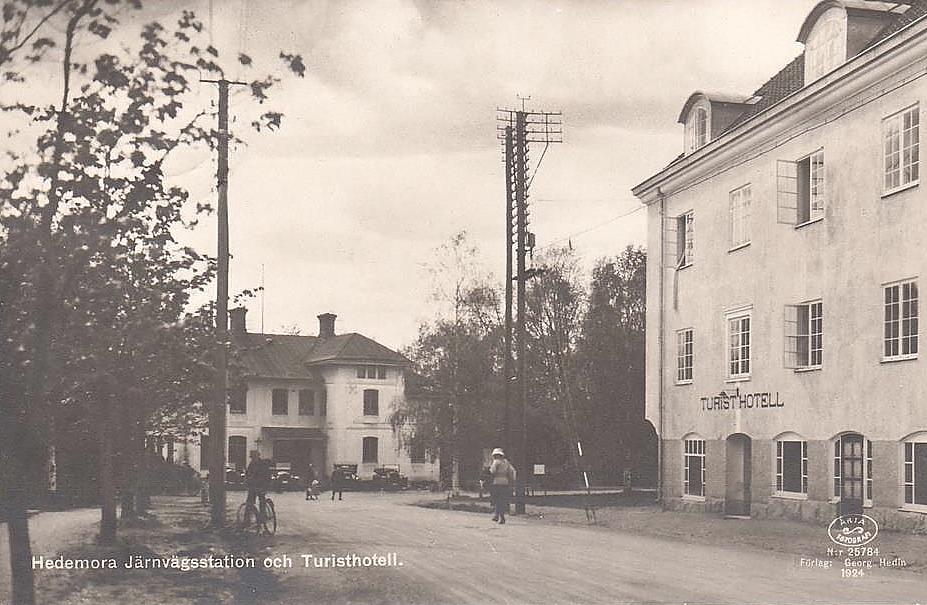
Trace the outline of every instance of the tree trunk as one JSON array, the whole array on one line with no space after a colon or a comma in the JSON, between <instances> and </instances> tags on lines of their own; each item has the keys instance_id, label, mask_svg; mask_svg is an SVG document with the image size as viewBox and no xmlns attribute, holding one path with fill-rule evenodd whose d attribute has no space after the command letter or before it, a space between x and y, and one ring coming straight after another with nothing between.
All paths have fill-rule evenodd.
<instances>
[{"instance_id":1,"label":"tree trunk","mask_svg":"<svg viewBox=\"0 0 927 605\"><path fill-rule=\"evenodd\" d=\"M31 564L32 554L29 536L25 493L21 458L24 452L21 442L22 438L17 429L17 423L14 418L9 418L10 411L7 407L4 411L4 424L5 430L1 430L0 455L2 476L0 501L7 525L13 605L35 605L34 576Z\"/></svg>"},{"instance_id":2,"label":"tree trunk","mask_svg":"<svg viewBox=\"0 0 927 605\"><path fill-rule=\"evenodd\" d=\"M451 460L451 495L456 498L460 493L459 468L459 450L455 447L452 453Z\"/></svg>"},{"instance_id":3,"label":"tree trunk","mask_svg":"<svg viewBox=\"0 0 927 605\"><path fill-rule=\"evenodd\" d=\"M136 509L139 514L143 514L147 513L150 507L149 474L149 452L146 439L146 423L143 416L134 427L136 434L135 444L138 449L139 455L136 471L134 478L136 498Z\"/></svg>"},{"instance_id":4,"label":"tree trunk","mask_svg":"<svg viewBox=\"0 0 927 605\"><path fill-rule=\"evenodd\" d=\"M101 523L98 541L100 545L113 545L116 541L117 527L116 498L117 498L113 457L114 451L114 429L117 425L114 421L116 416L114 396L108 388L102 399L103 409L101 414L104 420L100 425L99 437L100 441L100 488L102 504L101 509Z\"/></svg>"}]
</instances>

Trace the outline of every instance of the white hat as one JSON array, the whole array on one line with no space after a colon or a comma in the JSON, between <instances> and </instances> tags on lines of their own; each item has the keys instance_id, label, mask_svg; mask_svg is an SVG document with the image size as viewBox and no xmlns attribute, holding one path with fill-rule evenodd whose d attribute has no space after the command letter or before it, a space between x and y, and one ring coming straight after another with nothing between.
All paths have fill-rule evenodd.
<instances>
[{"instance_id":1,"label":"white hat","mask_svg":"<svg viewBox=\"0 0 927 605\"><path fill-rule=\"evenodd\" d=\"M503 456L504 458L505 454L504 451L500 448L495 448L492 452L492 456Z\"/></svg>"}]
</instances>

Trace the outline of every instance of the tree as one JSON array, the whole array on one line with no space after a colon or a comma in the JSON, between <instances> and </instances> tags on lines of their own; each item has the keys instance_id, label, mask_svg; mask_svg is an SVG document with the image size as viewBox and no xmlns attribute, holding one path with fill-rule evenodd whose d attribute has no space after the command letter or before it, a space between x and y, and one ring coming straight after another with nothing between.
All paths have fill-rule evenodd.
<instances>
[{"instance_id":1,"label":"tree","mask_svg":"<svg viewBox=\"0 0 927 605\"><path fill-rule=\"evenodd\" d=\"M578 350L588 402L584 416L584 425L588 427L589 452L595 468L606 474L633 469L640 472L645 465L649 431L644 419L645 355L645 296L646 254L643 249L629 246L618 257L601 259L593 270L587 313L584 320Z\"/></svg>"},{"instance_id":2,"label":"tree","mask_svg":"<svg viewBox=\"0 0 927 605\"><path fill-rule=\"evenodd\" d=\"M501 417L500 398L499 298L476 263L476 250L467 243L465 233L459 233L436 253L437 260L430 268L436 277L435 300L439 304L436 319L421 326L417 340L403 352L413 361L413 373L407 381L407 395L396 407L391 417L391 423L408 449L419 447L440 456L450 467L451 490L459 492L462 458L466 469L471 459L478 458L480 446L498 438L497 431Z\"/></svg>"},{"instance_id":3,"label":"tree","mask_svg":"<svg viewBox=\"0 0 927 605\"><path fill-rule=\"evenodd\" d=\"M193 204L186 192L165 182L162 166L175 151L202 144L208 153L218 137L205 112L184 101L194 81L204 75L222 76L218 50L203 42L203 25L187 10L168 28L156 22L142 26L137 42L131 42L132 21L120 22L120 15L141 9L139 0L11 0L3 4L0 32L0 60L6 82L22 83L48 59L58 61L61 71L61 98L54 106L22 100L1 109L28 117L30 128L12 135L17 143L34 134L36 143L7 154L0 183L0 315L0 368L2 500L7 504L14 603L33 603L34 595L25 507L27 472L46 457L33 455L54 438L55 426L41 422L61 400L85 407L89 416L112 430L100 432L101 491L103 498L101 541L115 538L115 454L121 446L113 439L114 429L126 422L127 410L152 409L162 402L141 386L171 379L159 372L171 367L158 356L158 346L168 338L192 290L204 287L209 278L209 260L175 243L173 229L184 222L184 210ZM119 34L121 50L82 56L74 42L81 36L108 39ZM276 77L254 79L248 89L257 102L263 102ZM278 128L282 114L267 110L251 122L257 130ZM300 75L304 69L299 56L280 53L287 67ZM252 60L241 54L237 61L247 66ZM196 211L208 211L208 204L199 203ZM28 95L32 89L19 87L20 94Z\"/></svg>"},{"instance_id":4,"label":"tree","mask_svg":"<svg viewBox=\"0 0 927 605\"><path fill-rule=\"evenodd\" d=\"M570 464L575 468L578 464L576 457L575 442L581 438L581 427L577 423L585 417L579 414L585 403L580 390L581 384L575 357L585 308L585 294L577 261L571 250L554 248L540 254L535 258L536 275L528 284L526 318L529 389L527 417L530 459L552 465Z\"/></svg>"}]
</instances>

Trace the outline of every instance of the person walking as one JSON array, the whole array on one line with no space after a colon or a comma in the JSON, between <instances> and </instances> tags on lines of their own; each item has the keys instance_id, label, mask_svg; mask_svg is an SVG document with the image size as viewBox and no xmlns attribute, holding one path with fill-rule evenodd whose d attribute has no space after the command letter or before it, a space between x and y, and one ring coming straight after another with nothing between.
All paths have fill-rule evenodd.
<instances>
[{"instance_id":1,"label":"person walking","mask_svg":"<svg viewBox=\"0 0 927 605\"><path fill-rule=\"evenodd\" d=\"M332 502L334 501L336 491L338 494L338 499L342 501L342 491L345 480L343 471L335 467L331 475Z\"/></svg>"},{"instance_id":2,"label":"person walking","mask_svg":"<svg viewBox=\"0 0 927 605\"><path fill-rule=\"evenodd\" d=\"M515 483L516 471L513 465L506 459L504 451L500 448L495 448L492 453L493 461L490 466L490 474L492 478L492 483L490 487L490 493L493 501L494 509L493 521L501 524L505 523L505 513L508 508L511 497L512 489Z\"/></svg>"}]
</instances>

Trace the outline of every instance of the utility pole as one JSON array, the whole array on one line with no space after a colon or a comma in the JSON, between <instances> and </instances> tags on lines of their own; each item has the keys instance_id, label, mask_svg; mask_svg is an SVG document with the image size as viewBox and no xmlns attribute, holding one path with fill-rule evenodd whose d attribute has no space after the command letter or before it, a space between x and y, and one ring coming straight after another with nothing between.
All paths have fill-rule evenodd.
<instances>
[{"instance_id":1,"label":"utility pole","mask_svg":"<svg viewBox=\"0 0 927 605\"><path fill-rule=\"evenodd\" d=\"M201 82L217 83L219 88L218 143L218 165L217 176L218 198L217 292L216 305L216 376L214 388L214 398L209 407L208 417L210 450L209 465L209 490L212 526L218 529L225 526L226 495L225 490L225 464L227 377L228 317L229 229L228 224L228 93L230 84L245 85L245 82L231 82L223 78L218 80L201 80Z\"/></svg>"},{"instance_id":2,"label":"utility pole","mask_svg":"<svg viewBox=\"0 0 927 605\"><path fill-rule=\"evenodd\" d=\"M526 479L529 475L527 424L527 362L526 347L527 333L525 319L527 303L526 296L526 281L534 271L527 268L527 255L534 249L535 235L529 231L528 190L531 182L528 177L529 143L544 143L545 147L538 162L538 167L550 143L562 143L562 114L558 112L525 112L523 97L521 110L498 110L497 120L505 126L498 129L504 133L506 160L507 207L506 218L507 269L505 354L506 368L505 410L507 447L514 450L514 460L517 471L515 514L525 514ZM510 386L512 347L512 280L517 282L517 295L515 377L517 384L517 404L513 399ZM511 276L514 255L515 277Z\"/></svg>"},{"instance_id":3,"label":"utility pole","mask_svg":"<svg viewBox=\"0 0 927 605\"><path fill-rule=\"evenodd\" d=\"M507 446L512 443L511 410L511 389L514 376L512 352L512 318L513 296L513 246L516 236L514 224L514 182L515 178L514 143L513 127L509 125L505 127L505 155L506 187L506 262L504 338L504 403L503 442Z\"/></svg>"}]
</instances>

